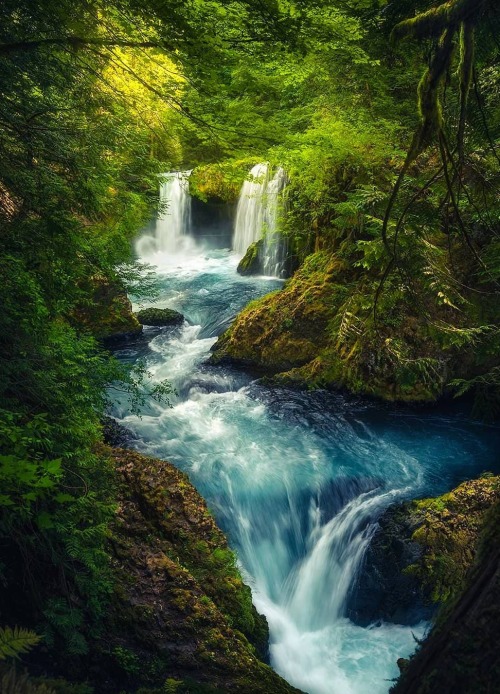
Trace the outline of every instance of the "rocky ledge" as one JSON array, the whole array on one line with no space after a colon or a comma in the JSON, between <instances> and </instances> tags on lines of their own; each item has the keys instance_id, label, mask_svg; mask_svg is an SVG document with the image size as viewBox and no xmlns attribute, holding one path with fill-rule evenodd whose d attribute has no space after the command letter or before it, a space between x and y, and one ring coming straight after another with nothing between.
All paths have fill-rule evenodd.
<instances>
[{"instance_id":1,"label":"rocky ledge","mask_svg":"<svg viewBox=\"0 0 500 694\"><path fill-rule=\"evenodd\" d=\"M434 627L412 659L404 664L401 677L391 693L398 694L489 694L499 691L500 673L500 652L498 646L498 635L500 628L500 504L498 500L483 516L484 525L479 539L475 544L476 551L470 568L464 579L465 588L452 596L439 611ZM474 553L474 545L466 550L467 531L462 535L465 518L457 521L456 531L461 538L459 544L462 548L461 557L468 557Z\"/></svg>"},{"instance_id":2,"label":"rocky ledge","mask_svg":"<svg viewBox=\"0 0 500 694\"><path fill-rule=\"evenodd\" d=\"M488 513L500 499L500 478L489 476L465 482L450 492L439 497L403 503L388 509L382 517L366 554L363 569L349 599L349 617L363 625L379 620L411 625L432 617L439 607L447 604L463 591L477 552L481 533Z\"/></svg>"},{"instance_id":3,"label":"rocky ledge","mask_svg":"<svg viewBox=\"0 0 500 694\"><path fill-rule=\"evenodd\" d=\"M230 691L245 694L286 694L298 691L286 683L265 662L268 645L268 630L265 618L257 613L252 603L250 590L243 582L235 563L235 558L204 502L184 474L167 462L146 457L130 450L109 449L119 478L119 506L111 537L112 561L115 583L114 598L107 618L106 635L97 645L99 670L103 675L98 692L134 691L142 686L141 694L171 691L179 694L186 693Z\"/></svg>"},{"instance_id":4,"label":"rocky ledge","mask_svg":"<svg viewBox=\"0 0 500 694\"><path fill-rule=\"evenodd\" d=\"M251 368L279 384L309 388L345 388L352 392L398 402L433 402L449 392L449 384L456 380L472 378L497 363L490 357L476 353L469 347L462 347L434 328L433 324L445 324L449 317L443 307L432 306L432 321L416 313L408 298L394 287L387 287L377 305L376 321L373 314L373 298L378 288L378 280L366 278L365 273L332 252L320 251L307 257L299 269L286 283L283 288L252 302L239 314L232 325L220 338L214 347L212 363L226 362ZM251 246L240 266L240 272L250 273L258 261L258 246Z\"/></svg>"}]
</instances>

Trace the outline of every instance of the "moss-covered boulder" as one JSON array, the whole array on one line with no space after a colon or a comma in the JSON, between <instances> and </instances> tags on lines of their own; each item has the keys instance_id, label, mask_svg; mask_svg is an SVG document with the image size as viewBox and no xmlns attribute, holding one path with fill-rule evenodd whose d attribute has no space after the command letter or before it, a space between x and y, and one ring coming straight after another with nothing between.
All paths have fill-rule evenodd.
<instances>
[{"instance_id":1,"label":"moss-covered boulder","mask_svg":"<svg viewBox=\"0 0 500 694\"><path fill-rule=\"evenodd\" d=\"M152 307L138 311L135 315L136 318L141 325L154 326L166 326L181 325L184 321L184 316L180 313L172 309L166 308L158 308Z\"/></svg>"},{"instance_id":2,"label":"moss-covered boulder","mask_svg":"<svg viewBox=\"0 0 500 694\"><path fill-rule=\"evenodd\" d=\"M132 305L123 286L117 281L111 281L103 276L94 276L90 281L92 286L87 290L91 296L91 300L79 306L72 315L72 319L80 328L84 325L96 338L105 339L141 333L142 327L132 311Z\"/></svg>"},{"instance_id":3,"label":"moss-covered boulder","mask_svg":"<svg viewBox=\"0 0 500 694\"><path fill-rule=\"evenodd\" d=\"M229 361L252 366L268 374L283 374L311 363L327 345L325 326L335 314L336 297L338 286L332 281L336 271L336 262L330 256L318 254L310 258L286 285L284 289L276 291L250 303L239 315L231 327L219 339L215 346L211 361L215 363Z\"/></svg>"},{"instance_id":4,"label":"moss-covered boulder","mask_svg":"<svg viewBox=\"0 0 500 694\"><path fill-rule=\"evenodd\" d=\"M414 656L406 663L399 681L391 691L394 694L489 694L500 691L500 650L498 646L498 634L500 630L500 504L497 500L487 513L482 515L483 529L476 547L476 554L471 568L465 580L465 587L441 609L434 627ZM461 538L458 542L460 557L470 557L465 550L462 532L466 517L459 514L455 530ZM441 509L427 507L427 512L443 514Z\"/></svg>"},{"instance_id":5,"label":"moss-covered boulder","mask_svg":"<svg viewBox=\"0 0 500 694\"><path fill-rule=\"evenodd\" d=\"M119 506L111 538L115 587L112 605L108 613L105 635L96 645L100 671L106 674L98 691L134 691L141 686L162 691L231 691L249 694L287 693L295 691L261 660L266 656L268 633L266 620L253 608L250 590L243 582L235 564L235 558L202 499L184 474L165 461L148 458L130 450L111 449L119 479Z\"/></svg>"},{"instance_id":6,"label":"moss-covered boulder","mask_svg":"<svg viewBox=\"0 0 500 694\"><path fill-rule=\"evenodd\" d=\"M238 265L237 272L242 275L254 275L262 273L260 255L262 250L263 242L262 239L251 244L248 248L244 256Z\"/></svg>"},{"instance_id":7,"label":"moss-covered boulder","mask_svg":"<svg viewBox=\"0 0 500 694\"><path fill-rule=\"evenodd\" d=\"M309 255L298 270L280 290L251 303L239 314L231 327L219 339L214 348L212 363L227 361L244 365L273 378L278 384L311 388L321 387L334 388L344 387L352 392L400 402L431 402L442 396L450 379L473 375L474 355L459 349L456 342L448 342L434 327L442 317L440 307L430 307L435 312L434 323L423 316L418 317L409 297L401 291L395 282L385 288L377 303L376 321L373 312L373 301L380 279L370 278L354 264L327 250Z\"/></svg>"},{"instance_id":8,"label":"moss-covered boulder","mask_svg":"<svg viewBox=\"0 0 500 694\"><path fill-rule=\"evenodd\" d=\"M423 551L419 559L406 570L415 575L428 591L433 601L437 603L445 603L456 596L463 590L468 572L473 564L487 512L500 500L500 477L484 477L479 479L465 482L452 491L437 498L425 499L412 502L407 509L414 528L411 539L420 545Z\"/></svg>"},{"instance_id":9,"label":"moss-covered boulder","mask_svg":"<svg viewBox=\"0 0 500 694\"><path fill-rule=\"evenodd\" d=\"M438 607L449 603L463 590L478 548L480 535L488 512L500 498L500 477L486 477L465 482L450 492L439 497L403 503L389 508L382 517L365 556L363 569L349 599L348 614L356 622L366 625L380 619L403 624L413 624L432 617Z\"/></svg>"}]
</instances>

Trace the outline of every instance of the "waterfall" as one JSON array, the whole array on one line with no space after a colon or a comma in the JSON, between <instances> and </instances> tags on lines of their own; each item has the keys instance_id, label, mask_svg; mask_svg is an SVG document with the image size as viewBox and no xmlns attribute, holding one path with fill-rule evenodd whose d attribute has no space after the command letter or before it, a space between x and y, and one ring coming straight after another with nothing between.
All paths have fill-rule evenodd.
<instances>
[{"instance_id":1,"label":"waterfall","mask_svg":"<svg viewBox=\"0 0 500 694\"><path fill-rule=\"evenodd\" d=\"M243 255L249 246L261 238L264 219L264 193L267 185L268 171L268 164L258 164L252 168L250 173L251 179L244 182L239 198L237 210L233 243L233 249L238 255Z\"/></svg>"},{"instance_id":2,"label":"waterfall","mask_svg":"<svg viewBox=\"0 0 500 694\"><path fill-rule=\"evenodd\" d=\"M160 192L160 207L161 213L156 221L154 236L150 235L143 236L137 241L136 248L139 257L148 257L158 253L169 256L186 255L194 246L194 242L191 236L191 198L189 194L189 177L192 171L169 172L161 175Z\"/></svg>"},{"instance_id":3,"label":"waterfall","mask_svg":"<svg viewBox=\"0 0 500 694\"><path fill-rule=\"evenodd\" d=\"M282 238L279 233L278 228L278 219L280 203L280 196L287 182L287 178L284 169L279 166L273 178L268 182L265 193L264 220L264 238L262 268L264 275L279 276L285 257L286 248Z\"/></svg>"},{"instance_id":4,"label":"waterfall","mask_svg":"<svg viewBox=\"0 0 500 694\"><path fill-rule=\"evenodd\" d=\"M157 221L155 234L159 251L170 253L177 253L182 246L183 237L189 236L191 228L191 200L189 194L189 176L191 172L173 172L164 175L160 190L160 204L166 209Z\"/></svg>"},{"instance_id":5,"label":"waterfall","mask_svg":"<svg viewBox=\"0 0 500 694\"><path fill-rule=\"evenodd\" d=\"M239 255L243 256L250 245L263 238L262 263L262 270L264 274L279 276L284 258L284 245L278 233L278 221L280 197L287 180L284 171L280 166L271 179L269 165L265 162L252 167L250 174L251 178L245 181L242 187L238 203L233 241L233 250Z\"/></svg>"}]
</instances>

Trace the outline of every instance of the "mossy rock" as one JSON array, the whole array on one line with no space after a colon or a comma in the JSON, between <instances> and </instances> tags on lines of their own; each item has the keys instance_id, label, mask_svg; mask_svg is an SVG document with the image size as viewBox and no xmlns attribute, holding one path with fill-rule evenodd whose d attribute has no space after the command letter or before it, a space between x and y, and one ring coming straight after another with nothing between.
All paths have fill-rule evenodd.
<instances>
[{"instance_id":1,"label":"mossy rock","mask_svg":"<svg viewBox=\"0 0 500 694\"><path fill-rule=\"evenodd\" d=\"M406 666L396 686L391 690L392 694L489 694L500 691L500 650L498 646L498 634L500 630L500 503L498 499L482 517L483 528L475 547L479 547L462 590L441 609L433 629ZM466 489L457 498L445 499L444 506L449 508L457 503L461 506ZM437 509L427 502L421 510L435 512L441 515L444 511L440 504ZM443 543L447 541L444 533L442 539ZM467 520L465 515L461 522Z\"/></svg>"},{"instance_id":2,"label":"mossy rock","mask_svg":"<svg viewBox=\"0 0 500 694\"><path fill-rule=\"evenodd\" d=\"M112 281L102 276L94 276L91 280L87 292L91 296L91 300L75 309L71 317L72 321L80 327L84 327L99 339L106 339L136 334L142 332L142 327L132 311L132 304L128 298L124 287L117 281Z\"/></svg>"},{"instance_id":3,"label":"mossy rock","mask_svg":"<svg viewBox=\"0 0 500 694\"><path fill-rule=\"evenodd\" d=\"M390 507L380 518L365 555L362 568L348 598L346 615L357 624L365 627L380 620L397 624L414 625L431 618L437 608L432 603L429 588L407 568L422 560L424 549L412 536L418 525L418 521L411 512L411 504L403 503Z\"/></svg>"},{"instance_id":4,"label":"mossy rock","mask_svg":"<svg viewBox=\"0 0 500 694\"><path fill-rule=\"evenodd\" d=\"M365 625L378 619L412 624L431 617L438 607L450 602L463 590L479 546L480 535L488 512L500 499L500 477L486 477L465 482L450 492L438 497L407 502L393 506L385 512L371 541L365 559L365 564L361 577L350 598L349 615L356 621Z\"/></svg>"},{"instance_id":5,"label":"mossy rock","mask_svg":"<svg viewBox=\"0 0 500 694\"><path fill-rule=\"evenodd\" d=\"M184 316L180 313L174 310L166 308L155 308L153 307L140 310L135 315L138 321L141 325L154 326L166 326L181 325L184 321Z\"/></svg>"},{"instance_id":6,"label":"mossy rock","mask_svg":"<svg viewBox=\"0 0 500 694\"><path fill-rule=\"evenodd\" d=\"M372 301L378 282L366 286L366 278L359 269L331 252L324 250L310 255L280 291L273 292L249 304L236 318L233 324L219 339L213 348L212 363L227 362L252 368L280 385L310 388L346 388L352 392L398 402L432 402L442 395L450 372L451 355L445 353L431 332L428 321L416 318L399 290L390 291L380 300L377 326L373 324ZM250 248L245 262L255 263L256 249Z\"/></svg>"},{"instance_id":7,"label":"mossy rock","mask_svg":"<svg viewBox=\"0 0 500 694\"><path fill-rule=\"evenodd\" d=\"M234 203L238 200L242 185L248 176L250 169L259 161L254 158L248 158L239 160L231 160L198 166L192 172L189 178L190 194L205 202L222 203Z\"/></svg>"},{"instance_id":8,"label":"mossy rock","mask_svg":"<svg viewBox=\"0 0 500 694\"><path fill-rule=\"evenodd\" d=\"M263 240L262 239L251 244L248 248L244 256L238 265L237 272L241 275L245 276L252 275L256 275L261 273L261 260L260 256L263 245Z\"/></svg>"},{"instance_id":9,"label":"mossy rock","mask_svg":"<svg viewBox=\"0 0 500 694\"><path fill-rule=\"evenodd\" d=\"M167 462L146 457L133 451L122 449L108 449L117 471L119 486L119 505L110 543L115 584L112 604L107 614L105 637L94 646L99 670L106 673L107 689L101 684L101 692L144 688L151 690L189 692L233 691L245 694L288 694L296 691L259 658L266 658L268 637L267 621L253 607L250 590L243 582L236 565L235 558L203 500L183 473Z\"/></svg>"},{"instance_id":10,"label":"mossy rock","mask_svg":"<svg viewBox=\"0 0 500 694\"><path fill-rule=\"evenodd\" d=\"M434 602L444 604L455 598L464 588L468 573L472 566L478 549L480 534L483 528L487 513L500 499L500 477L487 476L479 479L465 482L450 492L439 497L414 501L407 508L415 528L411 538L423 548L423 553L418 562L408 567L407 571L412 573L427 587Z\"/></svg>"}]
</instances>

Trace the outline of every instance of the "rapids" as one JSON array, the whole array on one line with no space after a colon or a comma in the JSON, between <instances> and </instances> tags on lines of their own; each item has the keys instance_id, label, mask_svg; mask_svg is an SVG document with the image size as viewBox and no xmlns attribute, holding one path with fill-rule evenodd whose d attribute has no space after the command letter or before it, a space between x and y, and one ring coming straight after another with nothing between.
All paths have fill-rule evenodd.
<instances>
[{"instance_id":1,"label":"rapids","mask_svg":"<svg viewBox=\"0 0 500 694\"><path fill-rule=\"evenodd\" d=\"M261 387L243 372L204 364L217 337L240 308L254 298L279 286L279 282L261 278L240 278L236 273L236 258L222 250L171 258L155 256L163 286L162 304L182 311L188 320L183 327L172 329L146 328L143 336L130 341L116 354L127 362L144 357L155 381L169 379L178 392L171 409L151 401L140 418L131 414L127 400L116 401L114 416L137 436L136 447L143 452L170 460L187 473L207 501L238 554L240 565L253 590L255 605L269 618L272 666L290 682L311 694L374 694L388 692L391 678L397 676L396 658L408 656L415 646L413 635L423 636L424 624L411 628L388 624L358 627L343 616L347 595L356 578L364 552L380 511L398 499L441 493L462 480L497 466L495 430L468 420L457 412L422 414L367 402L338 394L297 392Z\"/></svg>"},{"instance_id":2,"label":"rapids","mask_svg":"<svg viewBox=\"0 0 500 694\"><path fill-rule=\"evenodd\" d=\"M485 470L498 470L497 455L499 436L497 430L470 420L456 408L430 411L393 407L337 393L309 393L262 386L241 370L207 365L207 359L218 335L227 328L238 311L251 300L281 286L281 281L263 277L241 277L236 273L237 255L225 249L205 249L176 231L180 244L177 253L167 252L161 242L144 236L136 246L146 261L157 266L163 294L155 306L168 306L183 313L187 322L177 328L145 328L142 336L132 338L117 349L117 357L130 363L144 359L154 383L167 378L176 389L171 408L150 400L140 416L132 414L129 401L122 395L116 398L113 415L136 436L131 445L150 455L170 460L187 474L208 503L236 552L241 569L252 590L255 604L269 621L271 665L288 681L309 694L384 694L398 673L396 659L410 655L426 628L424 622L410 627L379 622L364 629L345 617L347 600L362 567L364 553L382 510L398 500L441 493Z\"/></svg>"}]
</instances>

